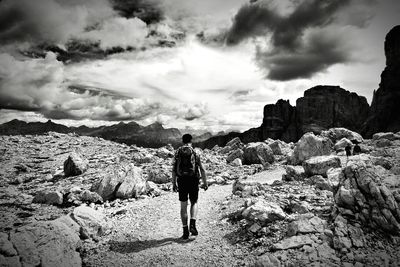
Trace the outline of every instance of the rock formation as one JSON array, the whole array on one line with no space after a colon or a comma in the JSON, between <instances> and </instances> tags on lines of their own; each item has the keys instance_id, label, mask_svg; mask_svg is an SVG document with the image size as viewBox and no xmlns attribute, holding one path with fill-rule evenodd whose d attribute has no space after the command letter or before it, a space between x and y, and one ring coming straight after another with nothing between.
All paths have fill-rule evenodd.
<instances>
[{"instance_id":1,"label":"rock formation","mask_svg":"<svg viewBox=\"0 0 400 267\"><path fill-rule=\"evenodd\" d=\"M369 106L365 97L359 96L355 93L350 92L338 86L316 86L305 91L303 97L297 99L295 107L290 105L289 101L282 100L278 100L276 104L269 104L264 107L264 117L261 127L251 129L242 133L237 133L233 132L223 136L214 137L200 143L199 146L207 148L211 148L216 145L223 146L232 139L238 137L245 143L263 141L269 138L281 140L287 142L295 142L304 134L308 132L313 132L318 134L325 130L335 127L344 127L352 131L360 132L363 125L368 116Z\"/></svg>"},{"instance_id":2,"label":"rock formation","mask_svg":"<svg viewBox=\"0 0 400 267\"><path fill-rule=\"evenodd\" d=\"M369 138L376 132L389 132L387 131L395 132L400 131L400 78L400 25L395 27L387 34L385 42L386 67L381 76L381 82L379 88L374 93L369 116L363 130L364 135Z\"/></svg>"}]
</instances>

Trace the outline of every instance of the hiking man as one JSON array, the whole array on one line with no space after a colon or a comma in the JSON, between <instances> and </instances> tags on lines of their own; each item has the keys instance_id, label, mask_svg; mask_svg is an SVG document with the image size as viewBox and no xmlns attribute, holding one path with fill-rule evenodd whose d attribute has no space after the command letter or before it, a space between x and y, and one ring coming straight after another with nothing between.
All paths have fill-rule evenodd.
<instances>
[{"instance_id":1,"label":"hiking man","mask_svg":"<svg viewBox=\"0 0 400 267\"><path fill-rule=\"evenodd\" d=\"M183 227L183 239L189 239L189 230L192 235L198 235L198 232L196 228L197 206L199 187L199 171L203 182L202 188L207 191L208 187L205 171L201 163L200 157L196 154L191 142L193 137L189 134L183 134L182 139L183 145L177 149L173 160L172 177L173 192L179 192L179 198L181 205L180 215ZM188 212L187 214L188 198L190 201L190 230L188 226Z\"/></svg>"}]
</instances>

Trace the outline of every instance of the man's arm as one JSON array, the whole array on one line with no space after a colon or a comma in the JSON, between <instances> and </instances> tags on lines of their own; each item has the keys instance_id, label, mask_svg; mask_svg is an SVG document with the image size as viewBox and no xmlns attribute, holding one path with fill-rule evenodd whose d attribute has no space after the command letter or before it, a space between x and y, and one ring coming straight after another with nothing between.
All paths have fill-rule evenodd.
<instances>
[{"instance_id":1,"label":"man's arm","mask_svg":"<svg viewBox=\"0 0 400 267\"><path fill-rule=\"evenodd\" d=\"M174 192L178 191L177 183L176 170L176 161L175 156L172 163L172 182L173 190Z\"/></svg>"},{"instance_id":2,"label":"man's arm","mask_svg":"<svg viewBox=\"0 0 400 267\"><path fill-rule=\"evenodd\" d=\"M200 160L199 161L199 168L203 184L204 189L206 190L208 189L208 185L206 175L206 173L202 164Z\"/></svg>"}]
</instances>

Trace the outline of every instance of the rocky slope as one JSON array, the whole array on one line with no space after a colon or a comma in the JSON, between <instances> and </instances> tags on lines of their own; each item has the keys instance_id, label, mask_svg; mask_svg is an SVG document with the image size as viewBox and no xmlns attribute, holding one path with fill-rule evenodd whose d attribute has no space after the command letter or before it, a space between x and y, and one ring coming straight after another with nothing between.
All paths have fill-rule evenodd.
<instances>
[{"instance_id":1,"label":"rocky slope","mask_svg":"<svg viewBox=\"0 0 400 267\"><path fill-rule=\"evenodd\" d=\"M312 264L335 266L371 266L382 265L397 266L400 261L398 254L400 229L400 133L376 133L371 140L365 140L358 134L343 128L334 128L317 135L308 132L296 144L270 139L255 143L245 144L237 137L223 147L216 147L212 150L197 150L207 170L210 189L200 194L199 228L201 235L186 242L180 242L179 203L175 194L171 192L170 171L173 150L171 146L154 149L121 144L94 137L50 132L45 135L1 136L0 203L1 216L0 221L0 262L2 266L24 266L39 263L43 266L53 266L55 261L70 266L107 266L111 264L122 266L158 264L163 266L172 264L194 266L205 262L208 266L223 265L301 266ZM346 159L342 144L346 138L360 140L362 153Z\"/></svg>"},{"instance_id":2,"label":"rocky slope","mask_svg":"<svg viewBox=\"0 0 400 267\"><path fill-rule=\"evenodd\" d=\"M396 26L387 34L385 42L386 67L381 76L381 82L378 90L374 92L373 99L368 120L362 132L368 137L377 132L381 132L390 131L395 132L400 130L400 82L400 26Z\"/></svg>"}]
</instances>

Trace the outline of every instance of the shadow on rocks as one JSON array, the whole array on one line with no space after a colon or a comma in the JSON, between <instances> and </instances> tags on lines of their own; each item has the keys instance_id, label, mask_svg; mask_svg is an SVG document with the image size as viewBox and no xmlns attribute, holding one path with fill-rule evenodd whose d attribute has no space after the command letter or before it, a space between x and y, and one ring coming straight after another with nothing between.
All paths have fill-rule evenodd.
<instances>
[{"instance_id":1,"label":"shadow on rocks","mask_svg":"<svg viewBox=\"0 0 400 267\"><path fill-rule=\"evenodd\" d=\"M190 238L186 240L184 240L180 238L174 238L168 237L170 238L166 238L157 240L146 240L142 241L138 240L132 241L111 241L109 242L110 248L110 250L115 252L122 253L127 254L125 253L130 253L139 252L147 249L160 247L172 244L173 243L184 244L189 243L195 240L194 238Z\"/></svg>"}]
</instances>

